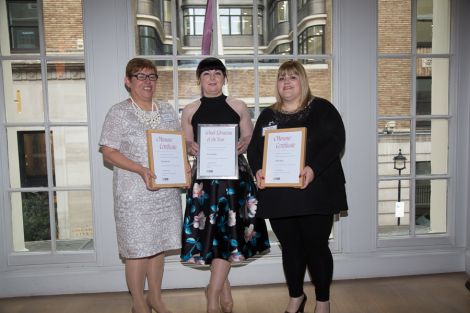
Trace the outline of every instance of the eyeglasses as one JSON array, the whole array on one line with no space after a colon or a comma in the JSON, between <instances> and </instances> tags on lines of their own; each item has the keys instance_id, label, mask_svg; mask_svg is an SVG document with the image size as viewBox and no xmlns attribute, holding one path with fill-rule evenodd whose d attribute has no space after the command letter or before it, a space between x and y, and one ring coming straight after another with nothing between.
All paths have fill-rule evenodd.
<instances>
[{"instance_id":1,"label":"eyeglasses","mask_svg":"<svg viewBox=\"0 0 470 313\"><path fill-rule=\"evenodd\" d=\"M135 77L136 77L137 80L144 81L147 79L149 79L151 81L156 81L158 79L158 75L156 74L147 74L149 75L142 73L138 73L130 76Z\"/></svg>"}]
</instances>

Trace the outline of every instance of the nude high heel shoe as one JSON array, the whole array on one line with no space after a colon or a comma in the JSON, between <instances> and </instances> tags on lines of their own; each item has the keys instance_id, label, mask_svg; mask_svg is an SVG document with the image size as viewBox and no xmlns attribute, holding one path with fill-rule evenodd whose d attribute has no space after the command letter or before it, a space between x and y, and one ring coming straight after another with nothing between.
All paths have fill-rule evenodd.
<instances>
[{"instance_id":1,"label":"nude high heel shoe","mask_svg":"<svg viewBox=\"0 0 470 313\"><path fill-rule=\"evenodd\" d=\"M307 297L305 293L303 294L303 298L301 303L298 309L295 313L302 313L304 312L305 304L306 306ZM291 312L285 311L285 313L289 313Z\"/></svg>"}]
</instances>

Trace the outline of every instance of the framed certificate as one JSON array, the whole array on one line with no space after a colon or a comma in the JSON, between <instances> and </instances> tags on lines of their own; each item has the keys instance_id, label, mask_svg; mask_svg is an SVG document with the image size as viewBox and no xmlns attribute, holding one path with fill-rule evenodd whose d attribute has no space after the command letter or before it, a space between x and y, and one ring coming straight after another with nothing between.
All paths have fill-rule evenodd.
<instances>
[{"instance_id":1,"label":"framed certificate","mask_svg":"<svg viewBox=\"0 0 470 313\"><path fill-rule=\"evenodd\" d=\"M238 179L238 157L236 147L238 140L238 124L198 124L198 138L199 150L197 162L197 179Z\"/></svg>"},{"instance_id":2,"label":"framed certificate","mask_svg":"<svg viewBox=\"0 0 470 313\"><path fill-rule=\"evenodd\" d=\"M189 187L188 166L185 141L183 133L178 131L154 130L147 130L147 137L149 161L149 169L156 174L156 179L152 182L152 186L156 188L173 187Z\"/></svg>"},{"instance_id":3,"label":"framed certificate","mask_svg":"<svg viewBox=\"0 0 470 313\"><path fill-rule=\"evenodd\" d=\"M300 188L302 185L302 181L299 175L305 164L305 153L306 131L305 127L299 128L275 129L265 131L265 135L262 172L265 179L265 187L293 187Z\"/></svg>"}]
</instances>

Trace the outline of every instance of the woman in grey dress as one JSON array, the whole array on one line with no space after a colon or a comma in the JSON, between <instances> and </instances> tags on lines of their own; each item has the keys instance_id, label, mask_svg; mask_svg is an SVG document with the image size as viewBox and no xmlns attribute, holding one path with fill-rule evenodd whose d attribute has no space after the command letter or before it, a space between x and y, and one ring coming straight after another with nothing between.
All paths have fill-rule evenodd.
<instances>
[{"instance_id":1,"label":"woman in grey dress","mask_svg":"<svg viewBox=\"0 0 470 313\"><path fill-rule=\"evenodd\" d=\"M148 167L146 130L151 129L180 130L180 126L176 112L170 104L153 101L153 95L156 89L157 69L149 59L135 58L127 64L124 82L131 98L114 105L107 114L99 143L104 161L114 167L113 178L114 210L116 224L119 253L125 260L125 272L127 284L133 299L132 313L150 313L152 308L159 313L168 313L161 296L161 287L164 265L165 251L181 248L180 232L182 219L180 190L176 188L153 189L149 183L156 177ZM145 280L147 280L149 291L147 299L144 295Z\"/></svg>"}]
</instances>

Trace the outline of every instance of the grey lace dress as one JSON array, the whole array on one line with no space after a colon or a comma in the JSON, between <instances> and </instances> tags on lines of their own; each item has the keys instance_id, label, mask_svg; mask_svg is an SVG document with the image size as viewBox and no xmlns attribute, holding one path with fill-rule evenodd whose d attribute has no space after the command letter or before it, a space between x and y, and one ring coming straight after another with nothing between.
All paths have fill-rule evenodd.
<instances>
[{"instance_id":1,"label":"grey lace dress","mask_svg":"<svg viewBox=\"0 0 470 313\"><path fill-rule=\"evenodd\" d=\"M164 188L157 191L149 191L140 175L126 170L121 169L115 166L113 172L114 213L115 217L118 246L120 255L125 258L140 258L154 255L163 251L181 248L181 226L182 216L180 188ZM151 127L140 121L137 116L131 102L127 100L112 106L105 119L99 144L118 150L129 159L148 167L146 132ZM155 129L180 130L178 117L172 106L166 103L158 103L161 118Z\"/></svg>"}]
</instances>

